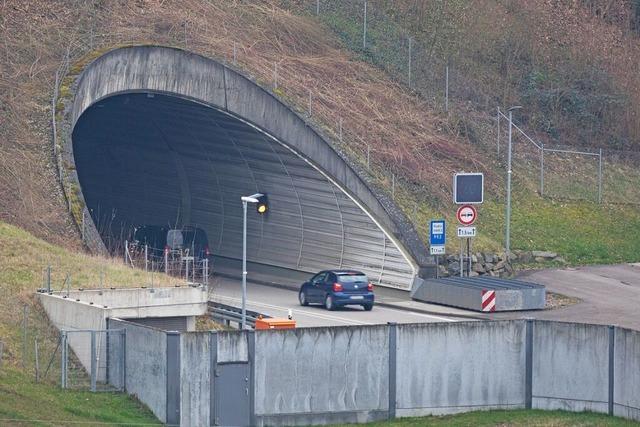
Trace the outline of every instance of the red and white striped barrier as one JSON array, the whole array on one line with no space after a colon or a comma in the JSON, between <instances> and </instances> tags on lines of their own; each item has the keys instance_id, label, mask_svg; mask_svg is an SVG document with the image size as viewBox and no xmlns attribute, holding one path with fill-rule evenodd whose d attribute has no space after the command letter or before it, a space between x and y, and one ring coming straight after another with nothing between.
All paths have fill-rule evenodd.
<instances>
[{"instance_id":1,"label":"red and white striped barrier","mask_svg":"<svg viewBox=\"0 0 640 427\"><path fill-rule=\"evenodd\" d=\"M496 295L495 290L488 290L482 289L482 312L494 312L496 309Z\"/></svg>"}]
</instances>

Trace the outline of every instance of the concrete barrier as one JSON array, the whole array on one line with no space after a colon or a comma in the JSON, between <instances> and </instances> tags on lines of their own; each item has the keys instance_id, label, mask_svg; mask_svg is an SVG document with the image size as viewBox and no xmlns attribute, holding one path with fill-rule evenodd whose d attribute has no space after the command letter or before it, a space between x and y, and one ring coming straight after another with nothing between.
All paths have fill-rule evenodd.
<instances>
[{"instance_id":1,"label":"concrete barrier","mask_svg":"<svg viewBox=\"0 0 640 427\"><path fill-rule=\"evenodd\" d=\"M386 326L366 327L316 328L281 331L256 332L255 379L255 409L257 425L300 425L371 421L387 418L388 402L388 332Z\"/></svg>"},{"instance_id":2,"label":"concrete barrier","mask_svg":"<svg viewBox=\"0 0 640 427\"><path fill-rule=\"evenodd\" d=\"M291 330L177 333L160 331L125 321L109 320L109 328L126 329L126 389L148 405L161 421L188 426L209 425L232 411L248 411L249 425L300 425L363 422L398 417L449 413L500 408L531 408L607 412L629 418L640 419L640 332L604 326L528 320L309 328ZM220 399L233 388L244 397L245 386L249 402L236 407L236 400ZM242 377L225 377L225 368L234 365L245 366Z\"/></svg>"},{"instance_id":3,"label":"concrete barrier","mask_svg":"<svg viewBox=\"0 0 640 427\"><path fill-rule=\"evenodd\" d=\"M613 411L614 415L620 416L631 419L640 420L640 332L627 329L615 328L614 367L613 395L614 399Z\"/></svg>"},{"instance_id":4,"label":"concrete barrier","mask_svg":"<svg viewBox=\"0 0 640 427\"><path fill-rule=\"evenodd\" d=\"M110 319L109 327L113 329L126 329L126 334L125 371L126 369L125 384L127 393L132 394L147 405L161 422L166 422L167 394L167 340L165 332L118 319Z\"/></svg>"},{"instance_id":5,"label":"concrete barrier","mask_svg":"<svg viewBox=\"0 0 640 427\"><path fill-rule=\"evenodd\" d=\"M397 325L397 404L396 415L401 416L417 416L431 414L443 414L483 409L524 407L525 393L525 325L524 321L505 322L478 322L435 324Z\"/></svg>"},{"instance_id":6,"label":"concrete barrier","mask_svg":"<svg viewBox=\"0 0 640 427\"><path fill-rule=\"evenodd\" d=\"M533 350L533 407L541 409L560 409L574 411L608 412L609 344L609 334L607 326L554 322L536 321L534 327Z\"/></svg>"}]
</instances>

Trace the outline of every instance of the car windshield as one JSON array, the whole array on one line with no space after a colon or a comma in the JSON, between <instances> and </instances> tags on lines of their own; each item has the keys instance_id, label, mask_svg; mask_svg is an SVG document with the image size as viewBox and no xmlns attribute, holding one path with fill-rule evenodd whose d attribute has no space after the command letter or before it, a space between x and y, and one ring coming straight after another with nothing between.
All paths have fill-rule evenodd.
<instances>
[{"instance_id":1,"label":"car windshield","mask_svg":"<svg viewBox=\"0 0 640 427\"><path fill-rule=\"evenodd\" d=\"M366 275L358 274L345 274L343 275L338 275L338 282L341 283L345 284L352 283L360 283L360 282L364 283L368 282L367 276Z\"/></svg>"}]
</instances>

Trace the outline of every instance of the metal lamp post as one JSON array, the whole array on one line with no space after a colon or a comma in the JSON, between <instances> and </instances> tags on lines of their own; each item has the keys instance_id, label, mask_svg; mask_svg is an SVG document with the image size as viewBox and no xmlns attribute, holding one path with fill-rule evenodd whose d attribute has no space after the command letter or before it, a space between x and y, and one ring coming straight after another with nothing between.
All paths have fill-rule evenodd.
<instances>
[{"instance_id":1,"label":"metal lamp post","mask_svg":"<svg viewBox=\"0 0 640 427\"><path fill-rule=\"evenodd\" d=\"M246 261L247 232L247 203L257 203L259 202L258 198L264 195L260 193L257 193L250 196L244 196L240 198L243 204L243 247L242 270L242 303L241 326L242 331L246 328L246 278L247 274Z\"/></svg>"},{"instance_id":2,"label":"metal lamp post","mask_svg":"<svg viewBox=\"0 0 640 427\"><path fill-rule=\"evenodd\" d=\"M510 248L510 231L511 209L511 187L512 165L512 130L513 120L512 122L513 110L522 109L522 106L514 106L508 109L509 115L508 144L507 173L507 193L506 216L505 220L506 224L505 231L505 250L507 259L509 258Z\"/></svg>"}]
</instances>

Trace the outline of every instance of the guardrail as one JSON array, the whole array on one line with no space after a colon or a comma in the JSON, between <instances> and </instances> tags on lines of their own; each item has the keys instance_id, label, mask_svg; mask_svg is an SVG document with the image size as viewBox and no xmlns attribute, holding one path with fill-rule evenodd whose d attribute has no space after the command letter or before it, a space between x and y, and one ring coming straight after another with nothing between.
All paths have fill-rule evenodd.
<instances>
[{"instance_id":1,"label":"guardrail","mask_svg":"<svg viewBox=\"0 0 640 427\"><path fill-rule=\"evenodd\" d=\"M212 319L222 321L228 326L230 326L232 322L237 324L239 329L242 319L242 312L241 308L212 301L208 301L208 313ZM246 323L253 328L255 328L255 323L258 318L271 318L271 316L251 310L246 310Z\"/></svg>"}]
</instances>

